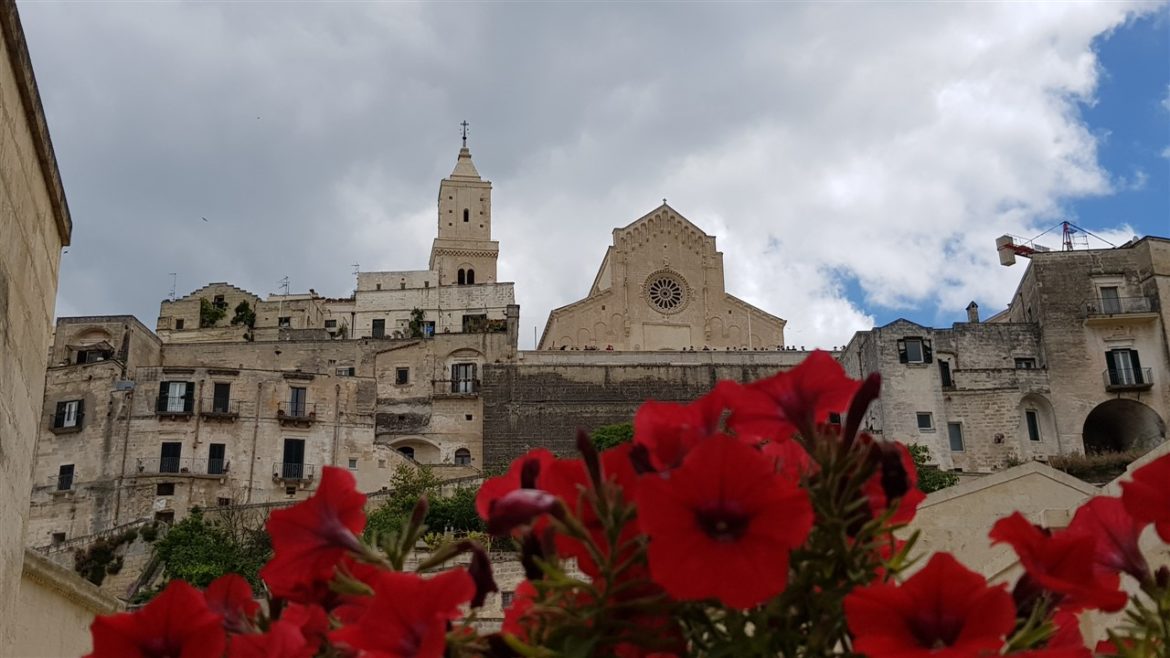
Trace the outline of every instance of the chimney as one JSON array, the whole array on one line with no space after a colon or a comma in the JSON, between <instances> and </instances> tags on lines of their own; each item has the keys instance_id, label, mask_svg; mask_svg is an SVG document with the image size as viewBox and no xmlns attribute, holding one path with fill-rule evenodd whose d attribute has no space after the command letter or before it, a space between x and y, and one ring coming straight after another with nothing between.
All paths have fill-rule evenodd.
<instances>
[{"instance_id":1,"label":"chimney","mask_svg":"<svg viewBox=\"0 0 1170 658\"><path fill-rule=\"evenodd\" d=\"M972 301L966 308L969 323L979 323L979 308L975 301Z\"/></svg>"}]
</instances>

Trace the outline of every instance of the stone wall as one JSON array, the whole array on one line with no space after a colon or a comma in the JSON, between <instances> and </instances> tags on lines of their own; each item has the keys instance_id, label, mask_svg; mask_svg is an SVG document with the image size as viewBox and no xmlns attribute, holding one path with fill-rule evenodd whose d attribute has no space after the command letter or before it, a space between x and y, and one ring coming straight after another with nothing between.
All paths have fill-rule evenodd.
<instances>
[{"instance_id":1,"label":"stone wall","mask_svg":"<svg viewBox=\"0 0 1170 658\"><path fill-rule=\"evenodd\" d=\"M5 627L12 629L14 639L10 649L2 655L24 658L58 658L88 654L92 647L89 627L95 615L115 613L124 607L119 600L103 592L68 569L55 564L31 549L24 553L23 573L20 583L19 602Z\"/></svg>"},{"instance_id":2,"label":"stone wall","mask_svg":"<svg viewBox=\"0 0 1170 658\"><path fill-rule=\"evenodd\" d=\"M561 455L573 454L577 429L591 431L602 425L631 421L638 406L647 399L686 402L704 395L721 379L750 381L766 377L798 364L807 353L778 351L764 352L629 353L573 352L576 363L556 363L561 352L524 352L516 364L488 364L484 369L483 394L484 422L484 461L487 468L501 467L533 447L546 447Z\"/></svg>"},{"instance_id":3,"label":"stone wall","mask_svg":"<svg viewBox=\"0 0 1170 658\"><path fill-rule=\"evenodd\" d=\"M71 224L48 131L15 2L0 2L0 530L0 620L15 619L20 585L26 512L29 499L29 481L41 411L61 248L69 244ZM14 636L12 623L0 623L0 655L9 655Z\"/></svg>"}]
</instances>

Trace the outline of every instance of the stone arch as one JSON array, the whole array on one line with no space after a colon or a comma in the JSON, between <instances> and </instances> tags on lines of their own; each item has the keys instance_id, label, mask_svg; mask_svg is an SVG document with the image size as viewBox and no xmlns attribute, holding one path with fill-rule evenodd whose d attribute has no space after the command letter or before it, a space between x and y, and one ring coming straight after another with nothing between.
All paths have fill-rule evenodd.
<instances>
[{"instance_id":1,"label":"stone arch","mask_svg":"<svg viewBox=\"0 0 1170 658\"><path fill-rule=\"evenodd\" d=\"M94 344L104 341L109 342L113 340L112 334L104 328L97 327L93 327L80 332L75 337L75 342L82 344Z\"/></svg>"},{"instance_id":2,"label":"stone arch","mask_svg":"<svg viewBox=\"0 0 1170 658\"><path fill-rule=\"evenodd\" d=\"M1154 410L1142 403L1131 399L1118 398L1106 401L1094 408L1085 419L1082 431L1083 448L1086 453L1117 452L1136 449L1147 450L1165 441L1166 429L1165 422Z\"/></svg>"},{"instance_id":3,"label":"stone arch","mask_svg":"<svg viewBox=\"0 0 1170 658\"><path fill-rule=\"evenodd\" d=\"M1018 405L1019 427L1018 434L1020 438L1019 442L1020 446L1040 445L1057 438L1057 431L1053 407L1048 399L1037 393L1026 393L1021 399ZM1030 422L1028 416L1030 411L1036 413L1036 426L1039 438L1036 442L1031 439Z\"/></svg>"},{"instance_id":4,"label":"stone arch","mask_svg":"<svg viewBox=\"0 0 1170 658\"><path fill-rule=\"evenodd\" d=\"M559 338L556 342L558 345L570 348L574 347L575 343L572 337L566 335Z\"/></svg>"},{"instance_id":5,"label":"stone arch","mask_svg":"<svg viewBox=\"0 0 1170 658\"><path fill-rule=\"evenodd\" d=\"M594 324L593 333L599 342L603 342L607 339L609 332L607 326L604 322L598 322Z\"/></svg>"},{"instance_id":6,"label":"stone arch","mask_svg":"<svg viewBox=\"0 0 1170 658\"><path fill-rule=\"evenodd\" d=\"M455 450L454 455L454 461L455 465L459 465L470 466L472 462L472 458L471 451L465 447L460 447Z\"/></svg>"},{"instance_id":7,"label":"stone arch","mask_svg":"<svg viewBox=\"0 0 1170 658\"><path fill-rule=\"evenodd\" d=\"M592 342L592 338L589 329L583 327L578 329L577 336L577 342L580 347L588 345Z\"/></svg>"},{"instance_id":8,"label":"stone arch","mask_svg":"<svg viewBox=\"0 0 1170 658\"><path fill-rule=\"evenodd\" d=\"M437 445L421 437L413 436L399 439L390 444L391 448L421 464L433 464L440 463L441 451Z\"/></svg>"},{"instance_id":9,"label":"stone arch","mask_svg":"<svg viewBox=\"0 0 1170 658\"><path fill-rule=\"evenodd\" d=\"M466 275L466 283L469 285L475 284L475 269L468 268Z\"/></svg>"},{"instance_id":10,"label":"stone arch","mask_svg":"<svg viewBox=\"0 0 1170 658\"><path fill-rule=\"evenodd\" d=\"M457 285L464 285L466 282L466 273L464 269L460 268L457 272Z\"/></svg>"}]
</instances>

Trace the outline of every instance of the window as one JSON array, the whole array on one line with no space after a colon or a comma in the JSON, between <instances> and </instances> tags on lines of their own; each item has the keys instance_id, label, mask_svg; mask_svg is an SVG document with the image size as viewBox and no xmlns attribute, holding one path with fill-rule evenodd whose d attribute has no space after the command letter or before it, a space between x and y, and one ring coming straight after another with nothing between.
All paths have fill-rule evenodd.
<instances>
[{"instance_id":1,"label":"window","mask_svg":"<svg viewBox=\"0 0 1170 658\"><path fill-rule=\"evenodd\" d=\"M409 384L409 367L397 367L395 373L395 384L400 386Z\"/></svg>"},{"instance_id":2,"label":"window","mask_svg":"<svg viewBox=\"0 0 1170 658\"><path fill-rule=\"evenodd\" d=\"M223 474L227 471L226 450L226 445L221 443L211 443L209 446L209 453L207 472L210 475L219 475Z\"/></svg>"},{"instance_id":3,"label":"window","mask_svg":"<svg viewBox=\"0 0 1170 658\"><path fill-rule=\"evenodd\" d=\"M501 593L501 606L505 608L511 605L513 601L514 597L514 591L505 591Z\"/></svg>"},{"instance_id":4,"label":"window","mask_svg":"<svg viewBox=\"0 0 1170 658\"><path fill-rule=\"evenodd\" d=\"M184 319L176 319L174 325L174 330L183 330L185 323Z\"/></svg>"},{"instance_id":5,"label":"window","mask_svg":"<svg viewBox=\"0 0 1170 658\"><path fill-rule=\"evenodd\" d=\"M385 319L374 319L372 322L372 338L383 338L385 335Z\"/></svg>"},{"instance_id":6,"label":"window","mask_svg":"<svg viewBox=\"0 0 1170 658\"><path fill-rule=\"evenodd\" d=\"M1113 286L1099 287L1101 308L1101 312L1105 314L1116 314L1121 312L1121 304L1117 286Z\"/></svg>"},{"instance_id":7,"label":"window","mask_svg":"<svg viewBox=\"0 0 1170 658\"><path fill-rule=\"evenodd\" d=\"M454 457L456 465L469 466L471 463L471 454L469 450L465 448L461 448L456 450Z\"/></svg>"},{"instance_id":8,"label":"window","mask_svg":"<svg viewBox=\"0 0 1170 658\"><path fill-rule=\"evenodd\" d=\"M382 290L382 285L381 283L377 283L376 286L376 290Z\"/></svg>"},{"instance_id":9,"label":"window","mask_svg":"<svg viewBox=\"0 0 1170 658\"><path fill-rule=\"evenodd\" d=\"M290 387L289 415L294 417L301 418L307 416L307 389L303 387Z\"/></svg>"},{"instance_id":10,"label":"window","mask_svg":"<svg viewBox=\"0 0 1170 658\"><path fill-rule=\"evenodd\" d=\"M405 446L397 449L403 455L413 460L415 457L415 451L413 447Z\"/></svg>"},{"instance_id":11,"label":"window","mask_svg":"<svg viewBox=\"0 0 1170 658\"><path fill-rule=\"evenodd\" d=\"M296 495L296 485L285 486L285 494L290 497Z\"/></svg>"},{"instance_id":12,"label":"window","mask_svg":"<svg viewBox=\"0 0 1170 658\"><path fill-rule=\"evenodd\" d=\"M465 222L469 222L469 209L464 209L463 212L463 221Z\"/></svg>"},{"instance_id":13,"label":"window","mask_svg":"<svg viewBox=\"0 0 1170 658\"><path fill-rule=\"evenodd\" d=\"M1025 417L1029 439L1032 441L1041 441L1038 414L1036 410L1025 410Z\"/></svg>"},{"instance_id":14,"label":"window","mask_svg":"<svg viewBox=\"0 0 1170 658\"><path fill-rule=\"evenodd\" d=\"M424 288L429 288L429 279L428 281L424 281Z\"/></svg>"},{"instance_id":15,"label":"window","mask_svg":"<svg viewBox=\"0 0 1170 658\"><path fill-rule=\"evenodd\" d=\"M154 518L156 522L165 523L169 525L173 525L175 515L173 510L155 511Z\"/></svg>"},{"instance_id":16,"label":"window","mask_svg":"<svg viewBox=\"0 0 1170 658\"><path fill-rule=\"evenodd\" d=\"M385 459L379 459L378 462L378 468L382 469L386 469L387 463Z\"/></svg>"},{"instance_id":17,"label":"window","mask_svg":"<svg viewBox=\"0 0 1170 658\"><path fill-rule=\"evenodd\" d=\"M939 363L941 386L945 388L954 388L954 383L951 370L950 362L946 360L940 360Z\"/></svg>"},{"instance_id":18,"label":"window","mask_svg":"<svg viewBox=\"0 0 1170 658\"><path fill-rule=\"evenodd\" d=\"M466 273L466 283L469 285L475 284L475 273L473 269L468 269Z\"/></svg>"},{"instance_id":19,"label":"window","mask_svg":"<svg viewBox=\"0 0 1170 658\"><path fill-rule=\"evenodd\" d=\"M932 431L934 430L932 413L928 412L917 412L916 416L917 420L917 426L920 431Z\"/></svg>"},{"instance_id":20,"label":"window","mask_svg":"<svg viewBox=\"0 0 1170 658\"><path fill-rule=\"evenodd\" d=\"M929 363L933 361L931 345L930 341L922 338L914 337L910 338L905 338L898 341L899 359L901 363Z\"/></svg>"},{"instance_id":21,"label":"window","mask_svg":"<svg viewBox=\"0 0 1170 658\"><path fill-rule=\"evenodd\" d=\"M284 316L278 318L278 328L291 328L291 316Z\"/></svg>"},{"instance_id":22,"label":"window","mask_svg":"<svg viewBox=\"0 0 1170 658\"><path fill-rule=\"evenodd\" d=\"M466 273L464 269L460 268L457 272L457 285L464 285L466 282Z\"/></svg>"},{"instance_id":23,"label":"window","mask_svg":"<svg viewBox=\"0 0 1170 658\"><path fill-rule=\"evenodd\" d=\"M337 326L337 320L333 319L325 320L324 325L326 329L335 329Z\"/></svg>"},{"instance_id":24,"label":"window","mask_svg":"<svg viewBox=\"0 0 1170 658\"><path fill-rule=\"evenodd\" d=\"M473 415L471 414L465 414L465 420L468 421L472 421L473 419Z\"/></svg>"},{"instance_id":25,"label":"window","mask_svg":"<svg viewBox=\"0 0 1170 658\"><path fill-rule=\"evenodd\" d=\"M175 483L158 483L156 486L156 496L172 496L175 492Z\"/></svg>"},{"instance_id":26,"label":"window","mask_svg":"<svg viewBox=\"0 0 1170 658\"><path fill-rule=\"evenodd\" d=\"M212 409L213 413L228 413L230 409L230 383L216 382L213 387L213 392Z\"/></svg>"},{"instance_id":27,"label":"window","mask_svg":"<svg viewBox=\"0 0 1170 658\"><path fill-rule=\"evenodd\" d=\"M1130 349L1117 349L1106 352L1109 384L1113 386L1132 386L1150 383L1144 377L1137 351Z\"/></svg>"},{"instance_id":28,"label":"window","mask_svg":"<svg viewBox=\"0 0 1170 658\"><path fill-rule=\"evenodd\" d=\"M347 376L351 377L356 375L356 368L352 366L342 367L336 368L335 375L340 377Z\"/></svg>"},{"instance_id":29,"label":"window","mask_svg":"<svg viewBox=\"0 0 1170 658\"><path fill-rule=\"evenodd\" d=\"M86 349L77 351L77 363L82 364L100 362L112 358L112 352L107 350L95 349Z\"/></svg>"},{"instance_id":30,"label":"window","mask_svg":"<svg viewBox=\"0 0 1170 658\"><path fill-rule=\"evenodd\" d=\"M487 314L469 314L462 316L462 332L467 333L483 332L487 327Z\"/></svg>"},{"instance_id":31,"label":"window","mask_svg":"<svg viewBox=\"0 0 1170 658\"><path fill-rule=\"evenodd\" d=\"M304 454L305 450L305 440L284 438L283 460L281 474L284 479L294 479L299 480L304 478L305 474Z\"/></svg>"},{"instance_id":32,"label":"window","mask_svg":"<svg viewBox=\"0 0 1170 658\"><path fill-rule=\"evenodd\" d=\"M951 451L964 451L964 442L961 423L957 422L949 422L947 426L948 430L948 436Z\"/></svg>"},{"instance_id":33,"label":"window","mask_svg":"<svg viewBox=\"0 0 1170 658\"><path fill-rule=\"evenodd\" d=\"M53 421L53 427L61 429L80 427L83 414L83 400L58 401Z\"/></svg>"},{"instance_id":34,"label":"window","mask_svg":"<svg viewBox=\"0 0 1170 658\"><path fill-rule=\"evenodd\" d=\"M1036 369L1036 359L1031 357L1025 358L1015 358L1015 369Z\"/></svg>"},{"instance_id":35,"label":"window","mask_svg":"<svg viewBox=\"0 0 1170 658\"><path fill-rule=\"evenodd\" d=\"M173 381L165 381L160 384L159 396L156 410L161 413L174 413L179 414L192 412L193 404L194 387L191 382Z\"/></svg>"},{"instance_id":36,"label":"window","mask_svg":"<svg viewBox=\"0 0 1170 658\"><path fill-rule=\"evenodd\" d=\"M474 363L458 363L451 366L451 392L469 394L477 391L476 373L477 365Z\"/></svg>"},{"instance_id":37,"label":"window","mask_svg":"<svg viewBox=\"0 0 1170 658\"><path fill-rule=\"evenodd\" d=\"M72 489L74 474L74 464L65 464L59 466L59 470L57 480L57 491L67 491Z\"/></svg>"},{"instance_id":38,"label":"window","mask_svg":"<svg viewBox=\"0 0 1170 658\"><path fill-rule=\"evenodd\" d=\"M351 470L356 470L357 468L358 460L355 458L348 458L348 468Z\"/></svg>"},{"instance_id":39,"label":"window","mask_svg":"<svg viewBox=\"0 0 1170 658\"><path fill-rule=\"evenodd\" d=\"M232 499L229 497L217 497L217 507L229 507L232 503Z\"/></svg>"},{"instance_id":40,"label":"window","mask_svg":"<svg viewBox=\"0 0 1170 658\"><path fill-rule=\"evenodd\" d=\"M162 442L160 449L159 473L176 473L180 472L182 442Z\"/></svg>"},{"instance_id":41,"label":"window","mask_svg":"<svg viewBox=\"0 0 1170 658\"><path fill-rule=\"evenodd\" d=\"M66 533L62 532L54 532L51 539L52 545L56 546L65 543L66 539Z\"/></svg>"},{"instance_id":42,"label":"window","mask_svg":"<svg viewBox=\"0 0 1170 658\"><path fill-rule=\"evenodd\" d=\"M422 324L422 330L424 337L433 337L435 333L435 321L424 321Z\"/></svg>"},{"instance_id":43,"label":"window","mask_svg":"<svg viewBox=\"0 0 1170 658\"><path fill-rule=\"evenodd\" d=\"M215 295L213 298L213 305L218 309L227 309L227 304L224 295Z\"/></svg>"}]
</instances>

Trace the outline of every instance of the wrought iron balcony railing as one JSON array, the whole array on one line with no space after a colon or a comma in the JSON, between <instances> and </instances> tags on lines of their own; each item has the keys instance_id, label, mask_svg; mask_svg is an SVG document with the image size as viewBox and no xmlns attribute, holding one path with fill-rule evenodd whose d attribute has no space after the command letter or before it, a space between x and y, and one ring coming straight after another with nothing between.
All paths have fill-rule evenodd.
<instances>
[{"instance_id":1,"label":"wrought iron balcony railing","mask_svg":"<svg viewBox=\"0 0 1170 658\"><path fill-rule=\"evenodd\" d=\"M1138 296L1134 297L1104 298L1091 299L1084 302L1083 307L1085 317L1111 316L1117 315L1151 313L1157 310L1155 300L1148 296Z\"/></svg>"},{"instance_id":2,"label":"wrought iron balcony railing","mask_svg":"<svg viewBox=\"0 0 1170 658\"><path fill-rule=\"evenodd\" d=\"M201 416L205 418L214 419L234 420L239 417L240 403L235 400L227 400L215 398L203 400L201 407Z\"/></svg>"},{"instance_id":3,"label":"wrought iron balcony railing","mask_svg":"<svg viewBox=\"0 0 1170 658\"><path fill-rule=\"evenodd\" d=\"M480 380L476 379L460 379L456 380L433 380L434 394L438 396L465 395L478 395L480 388Z\"/></svg>"},{"instance_id":4,"label":"wrought iron balcony railing","mask_svg":"<svg viewBox=\"0 0 1170 658\"><path fill-rule=\"evenodd\" d=\"M132 473L148 475L165 474L192 475L224 475L230 471L230 461L221 458L161 457L149 459L138 458L132 468Z\"/></svg>"},{"instance_id":5,"label":"wrought iron balcony railing","mask_svg":"<svg viewBox=\"0 0 1170 658\"><path fill-rule=\"evenodd\" d=\"M315 475L315 465L301 462L274 462L272 466L272 473L273 481L310 481L314 479Z\"/></svg>"},{"instance_id":6,"label":"wrought iron balcony railing","mask_svg":"<svg viewBox=\"0 0 1170 658\"><path fill-rule=\"evenodd\" d=\"M1144 368L1127 368L1107 369L1103 371L1103 379L1107 391L1145 390L1152 387L1152 368L1146 367Z\"/></svg>"},{"instance_id":7,"label":"wrought iron balcony railing","mask_svg":"<svg viewBox=\"0 0 1170 658\"><path fill-rule=\"evenodd\" d=\"M277 416L281 422L298 423L311 423L316 420L316 405L302 402L298 403L290 402L283 402L278 405Z\"/></svg>"}]
</instances>

